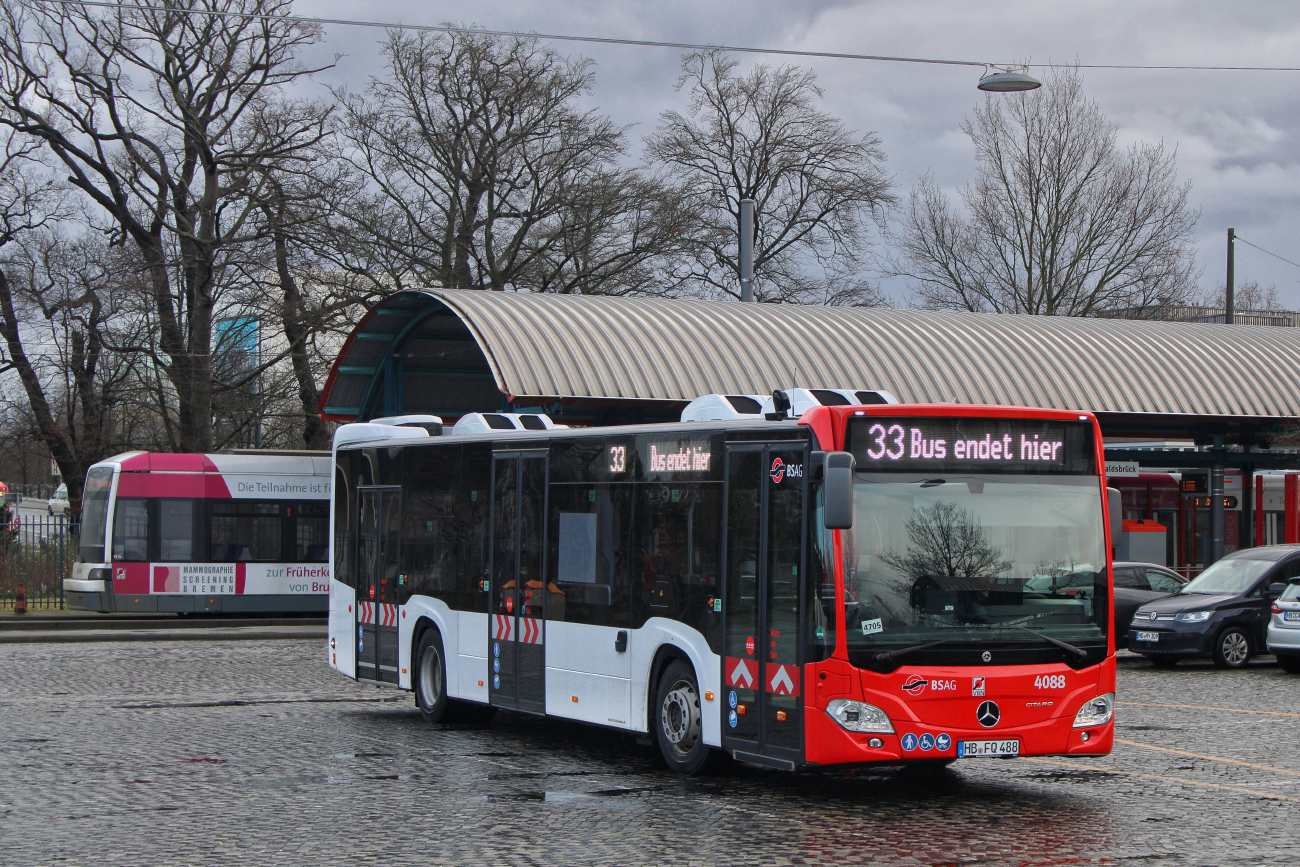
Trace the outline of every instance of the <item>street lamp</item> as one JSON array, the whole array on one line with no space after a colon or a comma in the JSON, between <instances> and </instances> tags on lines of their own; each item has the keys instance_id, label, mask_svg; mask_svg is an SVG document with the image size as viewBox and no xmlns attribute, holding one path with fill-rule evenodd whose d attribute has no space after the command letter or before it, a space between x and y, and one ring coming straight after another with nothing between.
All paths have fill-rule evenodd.
<instances>
[{"instance_id":1,"label":"street lamp","mask_svg":"<svg viewBox=\"0 0 1300 867\"><path fill-rule=\"evenodd\" d=\"M1031 90L1041 87L1041 82L1027 74L1027 67L1005 67L988 66L988 72L978 81L978 88L983 91L990 92L1019 92Z\"/></svg>"}]
</instances>

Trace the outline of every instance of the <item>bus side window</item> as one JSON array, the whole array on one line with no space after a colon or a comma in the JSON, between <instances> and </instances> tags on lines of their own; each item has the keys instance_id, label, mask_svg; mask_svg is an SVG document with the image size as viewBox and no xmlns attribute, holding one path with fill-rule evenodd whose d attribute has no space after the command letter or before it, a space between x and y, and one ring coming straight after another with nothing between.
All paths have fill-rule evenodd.
<instances>
[{"instance_id":1,"label":"bus side window","mask_svg":"<svg viewBox=\"0 0 1300 867\"><path fill-rule=\"evenodd\" d=\"M115 507L112 547L114 561L135 562L143 562L148 560L149 544L148 523L148 500L143 498L118 498Z\"/></svg>"},{"instance_id":2,"label":"bus side window","mask_svg":"<svg viewBox=\"0 0 1300 867\"><path fill-rule=\"evenodd\" d=\"M401 572L406 583L399 588L399 598L403 603L413 594L444 600L452 609L456 607L458 580L455 555L461 528L457 526L456 509L458 473L447 469L457 462L459 447L432 446L403 448L403 502L401 550Z\"/></svg>"},{"instance_id":3,"label":"bus side window","mask_svg":"<svg viewBox=\"0 0 1300 867\"><path fill-rule=\"evenodd\" d=\"M630 538L634 484L551 484L549 496L551 505L545 613L546 619L605 626L628 626L628 590L632 580Z\"/></svg>"},{"instance_id":4,"label":"bus side window","mask_svg":"<svg viewBox=\"0 0 1300 867\"><path fill-rule=\"evenodd\" d=\"M492 464L492 447L490 443L477 443L458 447L451 454L440 448L435 454L446 455L446 467L459 467L454 483L456 495L453 521L448 522L447 533L455 538L454 562L457 603L454 607L467 612L487 613L489 606L488 574L489 562L489 522L491 499L489 495Z\"/></svg>"},{"instance_id":5,"label":"bus side window","mask_svg":"<svg viewBox=\"0 0 1300 867\"><path fill-rule=\"evenodd\" d=\"M349 483L350 469L354 462L353 452L340 451L337 456L337 465L334 477L334 502L333 506L334 534L334 560L331 564L331 574L333 578L348 586L353 586L352 568L355 555L352 541L354 537L352 508L354 496L353 489Z\"/></svg>"},{"instance_id":6,"label":"bus side window","mask_svg":"<svg viewBox=\"0 0 1300 867\"><path fill-rule=\"evenodd\" d=\"M638 572L633 581L633 615L631 625L638 629L648 618L661 617L676 620L694 628L707 638L712 647L721 640L720 616L713 605L720 592L719 576L722 482L654 482L638 484L636 564Z\"/></svg>"}]
</instances>

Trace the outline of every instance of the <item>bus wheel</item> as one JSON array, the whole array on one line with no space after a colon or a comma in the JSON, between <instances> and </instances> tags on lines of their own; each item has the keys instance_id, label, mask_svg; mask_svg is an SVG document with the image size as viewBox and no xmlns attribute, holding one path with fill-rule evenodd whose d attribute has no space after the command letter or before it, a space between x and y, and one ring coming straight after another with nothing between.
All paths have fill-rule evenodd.
<instances>
[{"instance_id":1,"label":"bus wheel","mask_svg":"<svg viewBox=\"0 0 1300 867\"><path fill-rule=\"evenodd\" d=\"M659 748L670 769L678 773L692 775L699 773L706 765L712 751L703 741L700 699L696 678L691 664L678 660L669 665L659 682L656 707L656 731Z\"/></svg>"},{"instance_id":2,"label":"bus wheel","mask_svg":"<svg viewBox=\"0 0 1300 867\"><path fill-rule=\"evenodd\" d=\"M421 714L428 723L437 723L443 721L447 713L446 678L443 648L440 636L436 629L425 629L421 637L415 657L416 661L414 683L417 704Z\"/></svg>"}]
</instances>

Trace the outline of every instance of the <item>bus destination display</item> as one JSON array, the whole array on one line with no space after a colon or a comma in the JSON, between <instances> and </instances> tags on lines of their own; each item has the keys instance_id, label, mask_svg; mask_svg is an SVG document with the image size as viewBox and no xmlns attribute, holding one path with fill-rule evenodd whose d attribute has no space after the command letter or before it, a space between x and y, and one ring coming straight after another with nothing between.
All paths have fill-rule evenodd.
<instances>
[{"instance_id":1,"label":"bus destination display","mask_svg":"<svg viewBox=\"0 0 1300 867\"><path fill-rule=\"evenodd\" d=\"M1091 425L1086 423L992 418L855 417L849 421L848 448L854 455L859 471L930 471L1025 474L1091 474L1095 472Z\"/></svg>"},{"instance_id":2,"label":"bus destination display","mask_svg":"<svg viewBox=\"0 0 1300 867\"><path fill-rule=\"evenodd\" d=\"M626 478L663 481L675 479L711 479L717 477L720 466L714 455L714 442L707 436L666 437L639 435L632 441L624 440L607 443L595 465L597 477L603 480L620 480Z\"/></svg>"}]
</instances>

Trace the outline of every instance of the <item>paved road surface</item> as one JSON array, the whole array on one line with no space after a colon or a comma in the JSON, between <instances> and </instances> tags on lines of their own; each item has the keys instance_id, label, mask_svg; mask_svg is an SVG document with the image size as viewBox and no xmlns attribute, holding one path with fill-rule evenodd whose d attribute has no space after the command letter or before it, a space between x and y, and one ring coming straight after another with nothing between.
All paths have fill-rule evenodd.
<instances>
[{"instance_id":1,"label":"paved road surface","mask_svg":"<svg viewBox=\"0 0 1300 867\"><path fill-rule=\"evenodd\" d=\"M408 695L354 684L327 670L321 642L241 642L0 645L0 864L295 864L657 865L732 864L1064 865L1068 864L1223 865L1297 864L1300 859L1300 680L1267 663L1234 673L1196 665L1160 672L1131 656L1121 663L1119 743L1113 756L1094 760L969 760L931 778L867 771L790 775L732 765L709 777L683 780L660 768L651 750L616 732L502 713L487 727L423 725Z\"/></svg>"}]
</instances>

